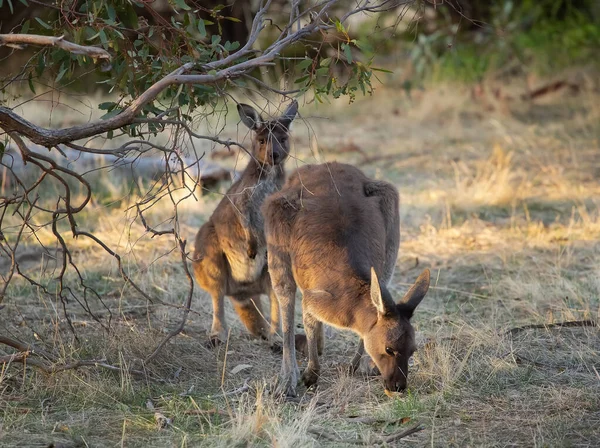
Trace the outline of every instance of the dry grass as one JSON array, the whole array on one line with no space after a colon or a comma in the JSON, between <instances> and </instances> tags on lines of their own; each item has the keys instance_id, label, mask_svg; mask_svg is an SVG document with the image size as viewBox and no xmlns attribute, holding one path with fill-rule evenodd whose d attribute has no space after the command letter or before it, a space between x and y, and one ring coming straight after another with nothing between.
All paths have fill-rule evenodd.
<instances>
[{"instance_id":1,"label":"dry grass","mask_svg":"<svg viewBox=\"0 0 600 448\"><path fill-rule=\"evenodd\" d=\"M302 115L310 120L295 124L295 152L289 166L314 161L315 150L325 160L337 159L359 164L371 176L393 180L402 192L402 242L393 290L400 294L424 266L432 268L434 285L414 320L421 342L409 381L410 392L397 399L385 397L379 379L347 375L342 367L350 360L356 337L333 330L327 341L319 390L307 392L298 402L279 403L268 394L281 362L263 343L248 340L230 308L226 316L233 329L227 346L211 352L203 347L210 324L211 306L204 292L196 291L192 315L184 332L146 369L169 384L147 384L126 374L84 369L49 376L30 368L24 374L21 365L4 365L0 371L0 438L2 446L45 446L52 441L69 446L352 446L359 440L371 446L387 435L419 422L426 428L400 442L412 446L597 446L600 441L600 334L597 328L538 328L506 333L519 325L600 318L600 208L599 97L591 89L572 99L566 92L533 104L512 104L508 111L488 112L459 89L433 89L411 99L386 89L348 109L336 105L323 108L305 107ZM72 343L58 304L16 279L0 323L0 332L42 342L66 359L95 357L126 366L149 353L181 316L177 309L144 302L131 288L123 286L114 262L83 239L68 242L88 281L99 290L106 305L91 303L104 319L112 311L111 333L104 332L74 304L69 305L82 343ZM169 237L152 239L124 213L130 197L110 205L96 204L83 223L126 254L126 271L154 296L168 303L182 304L187 288L177 254ZM180 207L181 231L190 240L221 198L217 192L185 203ZM156 224L171 210L167 202L159 205L146 217ZM30 238L23 249L32 251L30 271L42 276ZM336 154L334 150L351 144L364 151ZM173 420L161 429L155 417L157 413ZM248 381L249 388L241 394L227 394ZM241 156L227 161L232 166L246 163ZM40 239L50 241L52 236L41 232ZM235 374L235 366L250 365ZM364 154L376 158L365 164Z\"/></svg>"}]
</instances>

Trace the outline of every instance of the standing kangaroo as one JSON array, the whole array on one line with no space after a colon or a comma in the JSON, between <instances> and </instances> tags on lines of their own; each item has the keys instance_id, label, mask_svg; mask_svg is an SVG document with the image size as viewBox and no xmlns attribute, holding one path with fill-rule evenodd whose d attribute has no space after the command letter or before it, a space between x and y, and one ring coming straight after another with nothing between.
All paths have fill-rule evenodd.
<instances>
[{"instance_id":1,"label":"standing kangaroo","mask_svg":"<svg viewBox=\"0 0 600 448\"><path fill-rule=\"evenodd\" d=\"M301 378L307 387L316 383L320 372L318 356L322 345L322 323L354 331L360 336L359 357L365 348L381 373L387 390L397 391L407 388L408 361L416 348L414 332L409 320L429 288L429 271L425 270L400 302L395 304L387 287L393 273L399 248L399 202L397 189L389 183L370 179L354 166L337 163L318 165L306 165L293 174L281 191L269 197L263 206L270 276L281 308L283 333L283 360L280 384L288 395L294 396L299 372L295 358L294 329L295 292L298 286L302 293L303 321L307 339L309 362Z\"/></svg>"},{"instance_id":2,"label":"standing kangaroo","mask_svg":"<svg viewBox=\"0 0 600 448\"><path fill-rule=\"evenodd\" d=\"M285 181L284 163L289 153L289 128L298 111L298 103L294 100L279 118L266 122L253 107L239 103L237 107L242 122L253 131L251 159L240 177L227 192L208 221L199 230L196 237L193 267L198 284L212 296L213 318L209 344L216 345L227 337L227 329L224 313L224 296L229 296L239 317L252 335L270 340L279 329L279 309L277 300L272 291L267 265L267 254L263 219L260 208L266 197L279 190ZM269 295L271 304L270 328L261 311L260 294Z\"/></svg>"}]
</instances>

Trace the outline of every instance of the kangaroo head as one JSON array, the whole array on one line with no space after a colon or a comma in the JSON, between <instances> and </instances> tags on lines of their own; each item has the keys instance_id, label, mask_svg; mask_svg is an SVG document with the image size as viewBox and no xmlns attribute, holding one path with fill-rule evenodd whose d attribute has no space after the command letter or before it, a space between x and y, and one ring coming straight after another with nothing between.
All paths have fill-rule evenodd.
<instances>
[{"instance_id":1,"label":"kangaroo head","mask_svg":"<svg viewBox=\"0 0 600 448\"><path fill-rule=\"evenodd\" d=\"M428 291L430 280L430 274L428 269L424 270L415 283L401 300L396 304L384 299L377 276L373 268L371 268L371 282L370 293L373 304L377 310L377 322L363 337L366 350L379 369L383 378L386 389L392 391L400 391L405 389L407 385L408 367L408 361L416 349L414 330L410 322L413 313Z\"/></svg>"},{"instance_id":2,"label":"kangaroo head","mask_svg":"<svg viewBox=\"0 0 600 448\"><path fill-rule=\"evenodd\" d=\"M285 112L279 117L273 120L265 121L257 111L253 107L246 104L238 104L237 108L241 119L244 124L255 133L252 142L252 154L259 163L273 166L284 163L289 153L289 128L298 111L298 103L294 100L287 108Z\"/></svg>"}]
</instances>

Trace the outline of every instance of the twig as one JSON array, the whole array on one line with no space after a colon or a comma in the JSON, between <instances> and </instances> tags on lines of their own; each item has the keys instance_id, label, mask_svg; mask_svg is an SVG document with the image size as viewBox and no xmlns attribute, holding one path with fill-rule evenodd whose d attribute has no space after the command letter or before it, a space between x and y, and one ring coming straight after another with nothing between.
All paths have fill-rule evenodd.
<instances>
[{"instance_id":1,"label":"twig","mask_svg":"<svg viewBox=\"0 0 600 448\"><path fill-rule=\"evenodd\" d=\"M389 444L399 440L420 431L421 431L425 428L418 424L413 427L405 430L385 437L380 441L374 443L382 443Z\"/></svg>"},{"instance_id":2,"label":"twig","mask_svg":"<svg viewBox=\"0 0 600 448\"><path fill-rule=\"evenodd\" d=\"M557 367L538 362L530 359L518 354L514 353L510 353L513 357L518 365L520 363L525 363L533 365L537 367L550 368L554 368L559 369L559 367Z\"/></svg>"},{"instance_id":3,"label":"twig","mask_svg":"<svg viewBox=\"0 0 600 448\"><path fill-rule=\"evenodd\" d=\"M346 421L353 423L358 423L370 425L372 424L383 423L393 423L391 422L393 421L384 419L371 417L348 417L347 416Z\"/></svg>"},{"instance_id":4,"label":"twig","mask_svg":"<svg viewBox=\"0 0 600 448\"><path fill-rule=\"evenodd\" d=\"M186 241L180 239L179 236L176 236L178 240L184 269L189 283L189 290L182 318L179 326L169 333L149 356L145 359L144 363L147 364L153 360L168 341L183 331L190 311L192 298L193 296L194 283L187 264L187 255L185 251Z\"/></svg>"},{"instance_id":5,"label":"twig","mask_svg":"<svg viewBox=\"0 0 600 448\"><path fill-rule=\"evenodd\" d=\"M390 444L424 429L424 427L419 424L402 431L385 436L380 436L379 440L374 440L369 443L374 444ZM308 428L308 433L335 443L338 444L366 444L367 442L360 438L352 439L340 439L332 435L325 432L325 429Z\"/></svg>"},{"instance_id":6,"label":"twig","mask_svg":"<svg viewBox=\"0 0 600 448\"><path fill-rule=\"evenodd\" d=\"M325 432L324 433L325 429L319 428L321 429L312 428L308 428L307 432L317 437L319 437L338 444L357 444L359 445L364 443L362 439L358 438L359 439L340 439L332 435Z\"/></svg>"},{"instance_id":7,"label":"twig","mask_svg":"<svg viewBox=\"0 0 600 448\"><path fill-rule=\"evenodd\" d=\"M28 352L19 352L11 355L1 356L0 357L0 364L15 362L22 362L22 359L26 357L28 354Z\"/></svg>"},{"instance_id":8,"label":"twig","mask_svg":"<svg viewBox=\"0 0 600 448\"><path fill-rule=\"evenodd\" d=\"M597 327L597 323L592 320L582 320L578 321L569 321L552 323L538 324L531 324L512 328L504 333L513 335L513 334L529 329L538 329L561 328L584 327Z\"/></svg>"},{"instance_id":9,"label":"twig","mask_svg":"<svg viewBox=\"0 0 600 448\"><path fill-rule=\"evenodd\" d=\"M227 392L224 393L224 396L238 395L239 394L247 392L249 389L249 382L250 378L246 378L244 382L243 386L240 387L231 391Z\"/></svg>"},{"instance_id":10,"label":"twig","mask_svg":"<svg viewBox=\"0 0 600 448\"><path fill-rule=\"evenodd\" d=\"M111 56L107 51L101 48L90 46L83 46L65 40L63 36L56 37L54 36L47 36L28 34L0 34L0 46L4 45L20 49L25 45L56 46L70 53L80 55L86 55L96 59L101 59L110 60Z\"/></svg>"},{"instance_id":11,"label":"twig","mask_svg":"<svg viewBox=\"0 0 600 448\"><path fill-rule=\"evenodd\" d=\"M525 93L521 95L521 100L531 100L536 98L556 91L564 87L569 87L573 90L579 90L580 86L563 80L559 80L545 85L530 92Z\"/></svg>"}]
</instances>

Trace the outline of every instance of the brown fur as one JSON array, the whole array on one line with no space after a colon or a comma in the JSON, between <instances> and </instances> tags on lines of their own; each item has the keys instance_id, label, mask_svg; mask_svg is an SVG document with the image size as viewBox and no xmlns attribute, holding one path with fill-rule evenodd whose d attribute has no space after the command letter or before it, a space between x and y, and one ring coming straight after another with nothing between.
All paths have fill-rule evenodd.
<instances>
[{"instance_id":1,"label":"brown fur","mask_svg":"<svg viewBox=\"0 0 600 448\"><path fill-rule=\"evenodd\" d=\"M395 304L387 288L392 276L399 248L399 203L397 190L390 183L369 179L358 169L349 165L332 163L321 165L306 165L291 176L281 191L268 198L263 206L270 272L274 289L281 307L284 344L282 372L283 386L290 395L294 395L298 375L294 347L294 308L296 287L300 287L303 297L303 319L306 332L309 360L308 366L302 377L307 386L314 384L319 376L318 347L323 322L339 328L351 329L361 337L361 342L381 372L387 389L400 390L405 388L409 358L415 349L414 332L409 320L414 310L427 291L429 283L429 272L425 271L411 290L399 304ZM379 282L376 273L384 280Z\"/></svg>"},{"instance_id":2,"label":"brown fur","mask_svg":"<svg viewBox=\"0 0 600 448\"><path fill-rule=\"evenodd\" d=\"M265 122L257 111L247 105L237 105L243 123L254 131L252 143L252 158L239 178L227 192L208 221L200 229L196 236L193 266L196 279L200 286L211 295L213 306L213 319L210 336L211 343L215 344L227 337L227 327L224 317L224 296L229 296L239 317L252 335L264 338L272 337L279 329L279 315L278 302L272 293L267 264L267 258L263 219L260 208L266 197L280 189L284 182L285 174L283 165L289 153L289 127L297 112L298 104L294 101L282 116L275 120ZM270 325L263 317L260 300L261 293L271 297L271 313Z\"/></svg>"}]
</instances>

